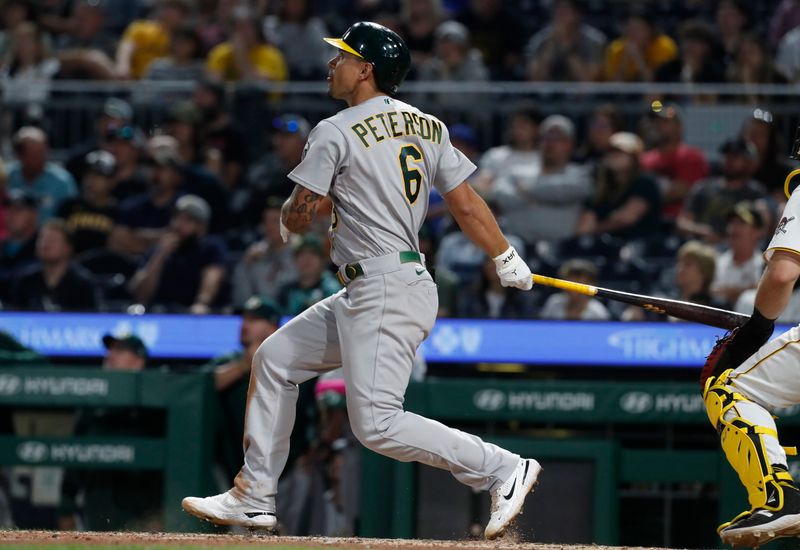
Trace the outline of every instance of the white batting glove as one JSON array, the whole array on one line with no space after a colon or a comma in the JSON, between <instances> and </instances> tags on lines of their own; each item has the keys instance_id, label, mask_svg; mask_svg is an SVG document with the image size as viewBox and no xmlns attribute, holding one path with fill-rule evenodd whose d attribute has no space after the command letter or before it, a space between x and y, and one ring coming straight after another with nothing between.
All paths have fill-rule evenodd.
<instances>
[{"instance_id":1,"label":"white batting glove","mask_svg":"<svg viewBox=\"0 0 800 550\"><path fill-rule=\"evenodd\" d=\"M510 246L507 250L498 256L493 258L499 278L503 287L513 287L525 290L530 290L533 285L530 268L521 258L513 246Z\"/></svg>"},{"instance_id":2,"label":"white batting glove","mask_svg":"<svg viewBox=\"0 0 800 550\"><path fill-rule=\"evenodd\" d=\"M289 237L291 233L288 229L284 224L282 220L280 220L280 235L282 239L283 243L287 243L289 239Z\"/></svg>"}]
</instances>

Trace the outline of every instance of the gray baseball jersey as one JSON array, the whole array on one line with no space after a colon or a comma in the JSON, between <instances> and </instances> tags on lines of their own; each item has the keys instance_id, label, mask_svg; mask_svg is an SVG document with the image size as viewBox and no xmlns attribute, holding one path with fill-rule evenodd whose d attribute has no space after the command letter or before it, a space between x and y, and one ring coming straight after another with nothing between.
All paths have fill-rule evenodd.
<instances>
[{"instance_id":1,"label":"gray baseball jersey","mask_svg":"<svg viewBox=\"0 0 800 550\"><path fill-rule=\"evenodd\" d=\"M297 385L319 374L342 366L346 385L348 415L354 435L371 450L402 461L417 461L450 471L460 481L478 490L498 488L514 471L520 457L474 436L403 410L402 406L417 348L432 328L438 311L437 288L429 273L418 263L401 263L398 252L418 249L417 233L425 217L431 184L444 194L452 190L473 172L476 167L451 145L446 127L440 121L407 104L382 96L367 101L320 122L310 134L303 160L289 176L295 182L319 194L332 196L334 208L331 230L334 263L360 262L365 274L349 282L345 289L313 305L267 338L254 357L245 428L245 463L235 483L235 496L273 510L278 478L286 463L297 395Z\"/></svg>"},{"instance_id":2,"label":"gray baseball jersey","mask_svg":"<svg viewBox=\"0 0 800 550\"><path fill-rule=\"evenodd\" d=\"M380 96L345 110L319 123L310 133L302 161L288 176L291 180L321 195L330 195L334 206L330 234L333 260L337 265L405 250L418 251L418 232L426 216L431 185L444 195L462 182L476 169L475 165L450 143L448 130L442 122L412 106L388 97Z\"/></svg>"}]
</instances>

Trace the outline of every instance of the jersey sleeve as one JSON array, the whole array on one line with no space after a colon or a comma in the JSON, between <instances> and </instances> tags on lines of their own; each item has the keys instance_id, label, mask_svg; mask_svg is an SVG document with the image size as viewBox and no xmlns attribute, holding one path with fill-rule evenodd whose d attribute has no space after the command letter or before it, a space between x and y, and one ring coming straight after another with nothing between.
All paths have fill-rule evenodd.
<instances>
[{"instance_id":1,"label":"jersey sleeve","mask_svg":"<svg viewBox=\"0 0 800 550\"><path fill-rule=\"evenodd\" d=\"M327 195L335 177L344 164L347 148L347 144L344 137L337 127L330 122L322 121L310 132L305 148L301 162L288 176L289 179L320 195Z\"/></svg>"},{"instance_id":2,"label":"jersey sleeve","mask_svg":"<svg viewBox=\"0 0 800 550\"><path fill-rule=\"evenodd\" d=\"M463 182L476 170L476 166L460 151L452 145L448 131L443 141L441 154L438 163L436 173L433 184L437 191L443 196Z\"/></svg>"},{"instance_id":3,"label":"jersey sleeve","mask_svg":"<svg viewBox=\"0 0 800 550\"><path fill-rule=\"evenodd\" d=\"M764 257L768 261L776 250L788 251L800 255L800 219L800 191L794 191L790 197L785 207L781 217L778 223L773 237L764 253Z\"/></svg>"}]
</instances>

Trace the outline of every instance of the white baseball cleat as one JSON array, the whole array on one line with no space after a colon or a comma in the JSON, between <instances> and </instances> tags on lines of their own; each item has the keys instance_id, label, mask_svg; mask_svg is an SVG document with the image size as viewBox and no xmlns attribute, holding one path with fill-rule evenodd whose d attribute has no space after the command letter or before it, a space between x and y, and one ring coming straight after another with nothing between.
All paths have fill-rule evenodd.
<instances>
[{"instance_id":1,"label":"white baseball cleat","mask_svg":"<svg viewBox=\"0 0 800 550\"><path fill-rule=\"evenodd\" d=\"M511 523L521 514L524 501L527 495L537 484L539 475L542 469L539 463L532 459L520 459L514 473L497 489L491 493L491 515L485 530L485 538L491 540L503 535Z\"/></svg>"},{"instance_id":2,"label":"white baseball cleat","mask_svg":"<svg viewBox=\"0 0 800 550\"><path fill-rule=\"evenodd\" d=\"M182 502L182 509L188 513L217 525L240 526L255 529L273 530L276 526L277 520L275 512L262 508L252 506L238 499L228 492L204 498L198 497L185 497Z\"/></svg>"}]
</instances>

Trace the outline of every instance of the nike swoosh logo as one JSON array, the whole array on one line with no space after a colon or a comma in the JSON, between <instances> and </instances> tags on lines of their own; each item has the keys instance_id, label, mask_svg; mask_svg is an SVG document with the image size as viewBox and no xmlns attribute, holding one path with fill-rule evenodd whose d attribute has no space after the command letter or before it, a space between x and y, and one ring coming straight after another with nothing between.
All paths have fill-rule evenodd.
<instances>
[{"instance_id":1,"label":"nike swoosh logo","mask_svg":"<svg viewBox=\"0 0 800 550\"><path fill-rule=\"evenodd\" d=\"M765 510L760 510L754 513L753 512L753 516L760 515L767 516L765 517L770 518L774 515L772 512Z\"/></svg>"},{"instance_id":2,"label":"nike swoosh logo","mask_svg":"<svg viewBox=\"0 0 800 550\"><path fill-rule=\"evenodd\" d=\"M252 518L265 515L268 516L275 516L275 514L270 512L246 512L243 514L249 518Z\"/></svg>"},{"instance_id":3,"label":"nike swoosh logo","mask_svg":"<svg viewBox=\"0 0 800 550\"><path fill-rule=\"evenodd\" d=\"M424 270L426 269L417 267L416 269L415 267L415 271L417 275L420 275L426 271Z\"/></svg>"},{"instance_id":4,"label":"nike swoosh logo","mask_svg":"<svg viewBox=\"0 0 800 550\"><path fill-rule=\"evenodd\" d=\"M517 484L517 478L514 482L511 489L507 495L504 495L504 499L508 500L512 498ZM526 460L525 467L522 478L524 484L529 470L530 462Z\"/></svg>"}]
</instances>

